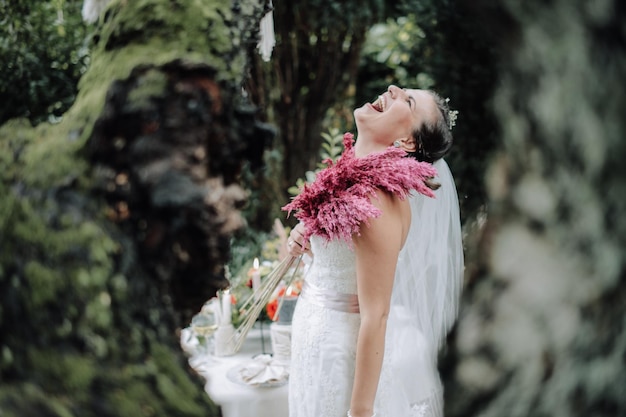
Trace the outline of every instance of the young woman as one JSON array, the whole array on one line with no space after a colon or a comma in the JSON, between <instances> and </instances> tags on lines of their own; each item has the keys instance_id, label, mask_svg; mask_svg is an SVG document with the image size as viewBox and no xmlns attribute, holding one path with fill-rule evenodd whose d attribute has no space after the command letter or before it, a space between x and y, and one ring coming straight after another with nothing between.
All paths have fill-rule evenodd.
<instances>
[{"instance_id":1,"label":"young woman","mask_svg":"<svg viewBox=\"0 0 626 417\"><path fill-rule=\"evenodd\" d=\"M290 234L289 247L292 256L311 250L314 259L297 306L292 325L292 357L289 387L290 417L377 417L442 416L442 389L436 365L437 352L456 316L462 279L463 259L457 195L452 177L443 159L452 144L450 113L445 102L430 91L401 89L393 85L375 101L355 110L358 138L353 148L350 134L345 139L346 150L338 162L318 174L316 181L285 207L302 221Z\"/></svg>"}]
</instances>

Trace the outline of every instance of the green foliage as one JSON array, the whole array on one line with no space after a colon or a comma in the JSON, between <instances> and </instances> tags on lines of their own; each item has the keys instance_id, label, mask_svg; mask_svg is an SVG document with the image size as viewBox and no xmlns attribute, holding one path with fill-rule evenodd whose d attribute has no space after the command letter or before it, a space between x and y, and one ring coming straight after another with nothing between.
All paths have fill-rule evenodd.
<instances>
[{"instance_id":1,"label":"green foliage","mask_svg":"<svg viewBox=\"0 0 626 417\"><path fill-rule=\"evenodd\" d=\"M321 135L324 140L321 145L320 153L320 157L322 161L329 160L336 161L343 151L343 134L337 129L330 129L327 133L322 131ZM323 163L318 163L318 169L324 168L326 165Z\"/></svg>"},{"instance_id":2,"label":"green foliage","mask_svg":"<svg viewBox=\"0 0 626 417\"><path fill-rule=\"evenodd\" d=\"M359 79L363 81L357 93L357 102L372 101L381 91L385 91L389 84L394 83L400 86L413 86L417 88L431 88L434 83L432 76L425 72L419 62L415 62L415 51L424 46L426 35L418 24L416 16L412 14L396 18L389 18L386 22L377 24L370 29L363 51L359 74Z\"/></svg>"},{"instance_id":3,"label":"green foliage","mask_svg":"<svg viewBox=\"0 0 626 417\"><path fill-rule=\"evenodd\" d=\"M460 112L453 132L455 143L450 154L446 158L454 175L461 203L463 221L470 217L474 217L486 203L484 176L489 156L496 147L497 129L493 112L489 107L489 99L497 81L494 57L488 30L477 21L464 18L470 12L464 9L470 6L464 2L439 2L406 0L398 5L398 13L403 16L390 18L383 24L373 26L369 32L359 70L355 101L359 103L371 101L391 84L407 87L431 89L450 100L451 108Z\"/></svg>"},{"instance_id":4,"label":"green foliage","mask_svg":"<svg viewBox=\"0 0 626 417\"><path fill-rule=\"evenodd\" d=\"M78 80L85 70L88 62L88 49L86 45L86 29L81 18L80 11L82 0L18 0L0 2L0 92L0 124L11 118L26 117L34 124L45 120L58 118L70 107L75 97Z\"/></svg>"},{"instance_id":5,"label":"green foliage","mask_svg":"<svg viewBox=\"0 0 626 417\"><path fill-rule=\"evenodd\" d=\"M328 133L324 132L321 135L323 139L319 153L321 162L318 162L316 170L312 171L305 171L305 178L299 178L296 180L296 184L288 188L288 193L293 196L298 195L301 191L304 184L314 182L316 173L327 166L324 162L328 160L332 161L336 161L343 151L343 134L337 128L331 128Z\"/></svg>"}]
</instances>

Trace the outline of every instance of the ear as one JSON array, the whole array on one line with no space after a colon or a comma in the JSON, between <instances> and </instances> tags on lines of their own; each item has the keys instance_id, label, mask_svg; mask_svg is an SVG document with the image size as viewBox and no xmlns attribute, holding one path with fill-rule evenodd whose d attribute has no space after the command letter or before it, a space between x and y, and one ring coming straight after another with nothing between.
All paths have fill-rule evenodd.
<instances>
[{"instance_id":1,"label":"ear","mask_svg":"<svg viewBox=\"0 0 626 417\"><path fill-rule=\"evenodd\" d=\"M411 136L410 136L406 138L398 139L401 145L400 148L407 152L412 152L412 153L417 151L417 143L415 139Z\"/></svg>"}]
</instances>

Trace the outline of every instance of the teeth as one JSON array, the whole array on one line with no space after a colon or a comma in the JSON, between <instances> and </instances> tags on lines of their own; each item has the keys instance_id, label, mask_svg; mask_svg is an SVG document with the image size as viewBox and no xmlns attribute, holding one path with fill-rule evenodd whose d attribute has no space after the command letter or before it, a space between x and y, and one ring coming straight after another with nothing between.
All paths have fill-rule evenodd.
<instances>
[{"instance_id":1,"label":"teeth","mask_svg":"<svg viewBox=\"0 0 626 417\"><path fill-rule=\"evenodd\" d=\"M372 105L378 112L380 109L380 95L372 104Z\"/></svg>"},{"instance_id":2,"label":"teeth","mask_svg":"<svg viewBox=\"0 0 626 417\"><path fill-rule=\"evenodd\" d=\"M373 105L378 111L383 112L385 111L386 106L386 102L384 98L384 96L378 96L377 100L373 103Z\"/></svg>"}]
</instances>

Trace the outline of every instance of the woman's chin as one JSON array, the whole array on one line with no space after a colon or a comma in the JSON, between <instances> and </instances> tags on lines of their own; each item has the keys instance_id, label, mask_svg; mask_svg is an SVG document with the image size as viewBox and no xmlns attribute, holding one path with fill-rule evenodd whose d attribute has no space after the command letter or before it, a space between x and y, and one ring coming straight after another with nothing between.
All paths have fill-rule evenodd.
<instances>
[{"instance_id":1,"label":"woman's chin","mask_svg":"<svg viewBox=\"0 0 626 417\"><path fill-rule=\"evenodd\" d=\"M355 123L366 123L367 118L381 114L373 108L369 102L364 105L354 110L353 114L354 114Z\"/></svg>"}]
</instances>

